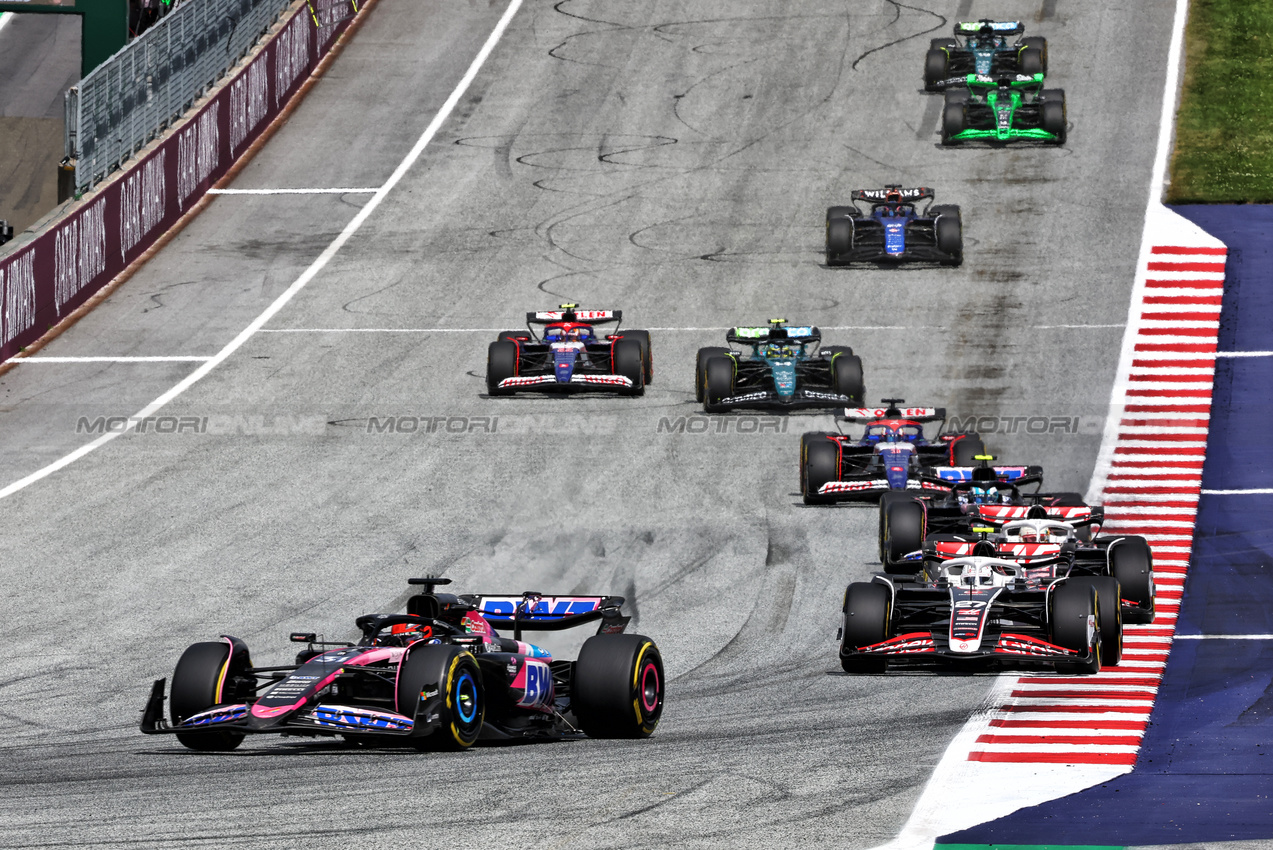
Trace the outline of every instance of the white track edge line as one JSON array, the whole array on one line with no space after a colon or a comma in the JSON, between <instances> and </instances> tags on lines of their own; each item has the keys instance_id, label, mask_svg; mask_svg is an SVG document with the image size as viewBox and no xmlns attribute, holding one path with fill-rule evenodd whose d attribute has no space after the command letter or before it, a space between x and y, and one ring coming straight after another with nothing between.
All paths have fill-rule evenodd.
<instances>
[{"instance_id":1,"label":"white track edge line","mask_svg":"<svg viewBox=\"0 0 1273 850\"><path fill-rule=\"evenodd\" d=\"M108 432L48 465L0 489L0 499L10 496L54 473L132 429L135 421L151 416L204 377L248 341L321 271L358 230L418 159L468 89L522 4L522 0L510 0L509 5L461 80L410 151L386 182L312 264L250 324L214 356L180 382L161 395L128 420L125 429L115 432Z\"/></svg>"}]
</instances>

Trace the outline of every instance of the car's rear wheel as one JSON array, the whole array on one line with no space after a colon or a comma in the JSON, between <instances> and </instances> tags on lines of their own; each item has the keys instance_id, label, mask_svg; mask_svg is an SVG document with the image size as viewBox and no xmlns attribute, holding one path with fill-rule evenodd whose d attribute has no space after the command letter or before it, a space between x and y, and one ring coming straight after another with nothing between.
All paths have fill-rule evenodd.
<instances>
[{"instance_id":1,"label":"car's rear wheel","mask_svg":"<svg viewBox=\"0 0 1273 850\"><path fill-rule=\"evenodd\" d=\"M706 363L712 357L728 355L729 349L721 347L706 347L698 349L695 373L695 382L696 400L701 403L705 401L706 395Z\"/></svg>"},{"instance_id":2,"label":"car's rear wheel","mask_svg":"<svg viewBox=\"0 0 1273 850\"><path fill-rule=\"evenodd\" d=\"M986 455L984 443L979 436L974 434L965 436L954 442L952 450L953 466L964 467L973 466L980 462L975 459L980 455Z\"/></svg>"},{"instance_id":3,"label":"car's rear wheel","mask_svg":"<svg viewBox=\"0 0 1273 850\"><path fill-rule=\"evenodd\" d=\"M1109 576L1076 576L1066 582L1081 585L1088 585L1096 589L1097 595L1097 617L1101 638L1102 664L1112 666L1120 663L1122 652L1122 626L1120 585L1117 579Z\"/></svg>"},{"instance_id":4,"label":"car's rear wheel","mask_svg":"<svg viewBox=\"0 0 1273 850\"><path fill-rule=\"evenodd\" d=\"M643 395L645 383L645 366L641 344L638 340L625 337L616 341L613 346L612 352L614 373L627 378L633 383L627 391L630 395L638 396Z\"/></svg>"},{"instance_id":5,"label":"car's rear wheel","mask_svg":"<svg viewBox=\"0 0 1273 850\"><path fill-rule=\"evenodd\" d=\"M590 738L642 738L654 733L663 709L665 676L660 652L652 640L641 635L601 634L586 639L575 664L571 690L571 707L580 727Z\"/></svg>"},{"instance_id":6,"label":"car's rear wheel","mask_svg":"<svg viewBox=\"0 0 1273 850\"><path fill-rule=\"evenodd\" d=\"M644 384L648 386L652 381L653 373L651 341L649 332L645 330L623 330L620 335L625 339L633 339L640 343L642 351L641 357L644 371Z\"/></svg>"},{"instance_id":7,"label":"car's rear wheel","mask_svg":"<svg viewBox=\"0 0 1273 850\"><path fill-rule=\"evenodd\" d=\"M927 51L925 59L924 73L925 87L927 91L936 91L940 88L939 84L948 77L949 54L945 50L934 46Z\"/></svg>"},{"instance_id":8,"label":"car's rear wheel","mask_svg":"<svg viewBox=\"0 0 1273 850\"><path fill-rule=\"evenodd\" d=\"M1140 624L1147 624L1153 621L1155 614L1154 596L1155 592L1152 561L1152 553L1148 544L1142 537L1129 537L1111 543L1107 555L1111 574L1120 584L1124 598L1137 606L1128 613L1128 621Z\"/></svg>"},{"instance_id":9,"label":"car's rear wheel","mask_svg":"<svg viewBox=\"0 0 1273 850\"><path fill-rule=\"evenodd\" d=\"M1045 72L1042 50L1036 47L1023 47L1018 54L1018 70L1020 74L1031 76Z\"/></svg>"},{"instance_id":10,"label":"car's rear wheel","mask_svg":"<svg viewBox=\"0 0 1273 850\"><path fill-rule=\"evenodd\" d=\"M1063 583L1052 593L1049 617L1052 643L1079 653L1091 654L1087 662L1079 662L1074 665L1074 672L1098 673L1101 665L1099 628L1089 641L1088 623L1097 613L1097 591L1093 586Z\"/></svg>"},{"instance_id":11,"label":"car's rear wheel","mask_svg":"<svg viewBox=\"0 0 1273 850\"><path fill-rule=\"evenodd\" d=\"M891 595L886 587L877 582L854 582L846 588L843 607L843 623L840 652L841 667L847 673L870 673L883 672L886 668L886 659L882 657L863 656L854 654L855 650L881 643L889 637Z\"/></svg>"},{"instance_id":12,"label":"car's rear wheel","mask_svg":"<svg viewBox=\"0 0 1273 850\"><path fill-rule=\"evenodd\" d=\"M1023 48L1032 48L1038 50L1041 58L1041 71L1046 74L1048 67L1048 52L1047 41L1045 37L1035 36L1022 38L1022 44Z\"/></svg>"},{"instance_id":13,"label":"car's rear wheel","mask_svg":"<svg viewBox=\"0 0 1273 850\"><path fill-rule=\"evenodd\" d=\"M818 490L826 484L839 479L840 451L837 443L828 432L803 433L801 440L800 484L804 504L811 505L833 503L835 498L819 495Z\"/></svg>"},{"instance_id":14,"label":"car's rear wheel","mask_svg":"<svg viewBox=\"0 0 1273 850\"><path fill-rule=\"evenodd\" d=\"M1060 145L1065 143L1067 136L1067 120L1064 91L1059 89L1042 90L1040 97L1040 127L1046 132L1054 134L1057 138L1054 143Z\"/></svg>"},{"instance_id":15,"label":"car's rear wheel","mask_svg":"<svg viewBox=\"0 0 1273 850\"><path fill-rule=\"evenodd\" d=\"M856 403L861 403L865 395L863 369L861 359L851 353L838 353L834 355L831 363L832 377L832 388L834 392L850 397Z\"/></svg>"},{"instance_id":16,"label":"car's rear wheel","mask_svg":"<svg viewBox=\"0 0 1273 850\"><path fill-rule=\"evenodd\" d=\"M965 130L967 125L966 112L966 103L958 101L952 101L948 100L944 105L942 117L941 138L941 145L952 145L960 143L953 137Z\"/></svg>"},{"instance_id":17,"label":"car's rear wheel","mask_svg":"<svg viewBox=\"0 0 1273 850\"><path fill-rule=\"evenodd\" d=\"M725 410L728 406L721 404L722 400L734 396L734 385L736 370L735 363L731 357L723 356L717 356L708 358L705 368L705 386L704 409L709 412L719 412Z\"/></svg>"},{"instance_id":18,"label":"car's rear wheel","mask_svg":"<svg viewBox=\"0 0 1273 850\"><path fill-rule=\"evenodd\" d=\"M188 647L179 659L172 678L169 709L173 726L192 716L234 699L233 686L233 672L230 668L230 645L223 641L197 643ZM204 751L226 751L236 749L245 737L243 733L229 730L204 732L175 733L178 741L189 749Z\"/></svg>"},{"instance_id":19,"label":"car's rear wheel","mask_svg":"<svg viewBox=\"0 0 1273 850\"><path fill-rule=\"evenodd\" d=\"M490 343L488 350L488 360L486 378L488 394L494 396L511 395L514 391L510 388L500 388L499 384L504 380L517 376L518 372L519 348L517 343L504 339Z\"/></svg>"},{"instance_id":20,"label":"car's rear wheel","mask_svg":"<svg viewBox=\"0 0 1273 850\"><path fill-rule=\"evenodd\" d=\"M958 205L937 205L930 209L929 214L935 216L935 237L938 250L949 256L947 264L958 265L962 260L962 224L960 211Z\"/></svg>"},{"instance_id":21,"label":"car's rear wheel","mask_svg":"<svg viewBox=\"0 0 1273 850\"><path fill-rule=\"evenodd\" d=\"M897 574L916 573L922 566L922 561L906 561L905 556L922 549L925 535L925 514L923 505L915 499L895 499L881 504L882 534L882 550L884 554L884 567L887 572Z\"/></svg>"},{"instance_id":22,"label":"car's rear wheel","mask_svg":"<svg viewBox=\"0 0 1273 850\"><path fill-rule=\"evenodd\" d=\"M826 236L825 257L826 265L832 266L845 264L854 244L855 228L855 221L851 218L832 218L828 216L826 227Z\"/></svg>"},{"instance_id":23,"label":"car's rear wheel","mask_svg":"<svg viewBox=\"0 0 1273 850\"><path fill-rule=\"evenodd\" d=\"M481 673L473 655L459 646L429 645L413 649L398 669L396 692L396 705L398 713L416 720L421 706L437 694L438 726L425 737L411 739L418 748L460 750L470 747L478 740L484 723L486 703Z\"/></svg>"},{"instance_id":24,"label":"car's rear wheel","mask_svg":"<svg viewBox=\"0 0 1273 850\"><path fill-rule=\"evenodd\" d=\"M521 331L513 330L511 331L500 331L497 337L498 340L512 340L529 338L528 332L523 330Z\"/></svg>"}]
</instances>

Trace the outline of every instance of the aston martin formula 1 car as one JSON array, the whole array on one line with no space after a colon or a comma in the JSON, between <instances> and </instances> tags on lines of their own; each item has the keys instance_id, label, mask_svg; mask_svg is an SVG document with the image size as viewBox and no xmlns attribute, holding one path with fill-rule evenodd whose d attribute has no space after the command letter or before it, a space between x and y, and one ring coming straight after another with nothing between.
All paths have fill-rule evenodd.
<instances>
[{"instance_id":1,"label":"aston martin formula 1 car","mask_svg":"<svg viewBox=\"0 0 1273 850\"><path fill-rule=\"evenodd\" d=\"M963 85L966 74L990 75L1046 73L1048 57L1047 40L1042 37L1021 37L1025 27L1018 21L994 21L986 19L980 21L955 23L953 38L932 39L925 60L924 77L926 90L938 91L950 85Z\"/></svg>"},{"instance_id":2,"label":"aston martin formula 1 car","mask_svg":"<svg viewBox=\"0 0 1273 850\"><path fill-rule=\"evenodd\" d=\"M1098 673L1102 664L1104 635L1100 627L1100 605L1108 603L1090 578L1060 578L1044 583L1029 580L1023 567L1011 561L981 555L944 561L934 574L906 580L875 573L871 581L848 584L843 601L839 656L843 670L850 673L883 672L888 666L941 665L972 669L1003 665L1053 668L1061 672Z\"/></svg>"},{"instance_id":3,"label":"aston martin formula 1 car","mask_svg":"<svg viewBox=\"0 0 1273 850\"><path fill-rule=\"evenodd\" d=\"M847 346L822 346L820 329L810 326L787 326L785 319L774 319L765 327L734 327L727 332L727 342L739 348L706 347L698 350L696 368L696 396L707 412L720 412L737 408L757 408L781 410L836 407L860 403L865 392L861 359Z\"/></svg>"},{"instance_id":4,"label":"aston martin formula 1 car","mask_svg":"<svg viewBox=\"0 0 1273 850\"><path fill-rule=\"evenodd\" d=\"M1058 89L1044 89L1042 73L1031 75L985 75L969 74L964 79L965 89L947 88L942 119L941 143L947 146L977 140L997 143L1030 140L1057 145L1065 144L1067 136L1067 120L1064 90Z\"/></svg>"},{"instance_id":5,"label":"aston martin formula 1 car","mask_svg":"<svg viewBox=\"0 0 1273 850\"><path fill-rule=\"evenodd\" d=\"M1112 581L1107 598L1118 601L1119 605L1107 605L1103 615L1137 623L1152 623L1155 612L1152 552L1145 538L1134 535L1091 535L1090 530L1104 521L1101 508L1089 509L1086 518L1067 522L1048 518L1047 508L1039 504L1028 508L1029 518L1006 521L999 526L974 524L958 532L936 532L921 526L921 541L914 551L900 551L915 544L914 515L924 502L895 502L882 507L882 552L887 573L934 575L937 567L945 560L979 554L1015 561L1024 568L1027 580L1045 581L1064 576L1099 576ZM1107 661L1117 663L1117 649L1110 646ZM1107 635L1114 631L1112 621L1105 624ZM1080 529L1087 529L1090 534L1080 535Z\"/></svg>"},{"instance_id":6,"label":"aston martin formula 1 car","mask_svg":"<svg viewBox=\"0 0 1273 850\"><path fill-rule=\"evenodd\" d=\"M845 409L845 419L850 422L865 422L865 429L861 437L829 432L811 432L801 435L800 483L804 504L827 504L839 501L877 500L886 492L934 489L945 493L951 483L942 477L943 468L971 466L974 457L984 453L984 445L976 433L940 433L931 438L924 437L924 423L945 423L945 408L903 407L904 399L882 399L886 407Z\"/></svg>"},{"instance_id":7,"label":"aston martin formula 1 car","mask_svg":"<svg viewBox=\"0 0 1273 850\"><path fill-rule=\"evenodd\" d=\"M606 391L640 396L653 377L649 332L642 330L625 330L598 336L597 326L621 323L622 312L617 310L581 310L574 304L562 304L560 310L527 313L527 331L503 331L489 347L486 380L489 395L507 395L524 390L551 391Z\"/></svg>"},{"instance_id":8,"label":"aston martin formula 1 car","mask_svg":"<svg viewBox=\"0 0 1273 850\"><path fill-rule=\"evenodd\" d=\"M840 266L855 262L931 261L949 265L959 265L962 261L962 221L958 205L936 205L931 203L935 193L929 188L905 188L892 184L883 189L853 190L850 196L853 205L828 207L826 219L826 265ZM921 212L915 205L924 199L930 202ZM856 205L860 202L870 205L866 213Z\"/></svg>"},{"instance_id":9,"label":"aston martin formula 1 car","mask_svg":"<svg viewBox=\"0 0 1273 850\"><path fill-rule=\"evenodd\" d=\"M464 749L481 739L504 740L558 739L584 733L593 737L641 738L653 733L663 710L664 674L660 652L650 638L623 633L629 619L621 614L622 596L458 595L434 592L447 578L409 579L424 590L408 599L406 614L366 614L354 621L363 636L355 643L325 642L310 633L293 633L292 640L306 645L292 665L256 667L244 642L233 637L190 645L177 663L168 696L170 720L164 720L165 680L156 680L144 709L141 730L147 734L172 733L189 749L234 750L248 734L342 736L353 742L376 746ZM564 629L598 621L598 632L585 641L576 661L562 660L521 639L524 631ZM512 638L499 635L494 626L512 628Z\"/></svg>"}]
</instances>

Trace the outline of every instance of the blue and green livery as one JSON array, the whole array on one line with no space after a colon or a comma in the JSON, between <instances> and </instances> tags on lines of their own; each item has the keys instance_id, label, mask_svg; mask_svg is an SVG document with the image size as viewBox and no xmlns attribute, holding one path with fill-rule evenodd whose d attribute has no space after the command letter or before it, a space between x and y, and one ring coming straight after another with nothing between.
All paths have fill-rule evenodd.
<instances>
[{"instance_id":1,"label":"blue and green livery","mask_svg":"<svg viewBox=\"0 0 1273 850\"><path fill-rule=\"evenodd\" d=\"M955 23L953 38L932 39L925 60L924 78L926 91L938 91L953 86L962 86L967 74L994 75L1006 73L1032 75L1036 73L1047 73L1047 39L1036 36L1021 38L1024 28L1020 21L994 21L985 20Z\"/></svg>"}]
</instances>

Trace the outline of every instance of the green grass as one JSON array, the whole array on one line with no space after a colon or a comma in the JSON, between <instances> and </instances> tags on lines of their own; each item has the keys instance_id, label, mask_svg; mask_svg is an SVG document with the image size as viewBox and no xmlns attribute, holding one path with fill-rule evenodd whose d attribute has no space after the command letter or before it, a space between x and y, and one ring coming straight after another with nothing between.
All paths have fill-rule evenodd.
<instances>
[{"instance_id":1,"label":"green grass","mask_svg":"<svg viewBox=\"0 0 1273 850\"><path fill-rule=\"evenodd\" d=\"M1273 202L1273 4L1264 0L1191 0L1186 36L1186 63L1167 203L1198 203Z\"/></svg>"}]
</instances>

